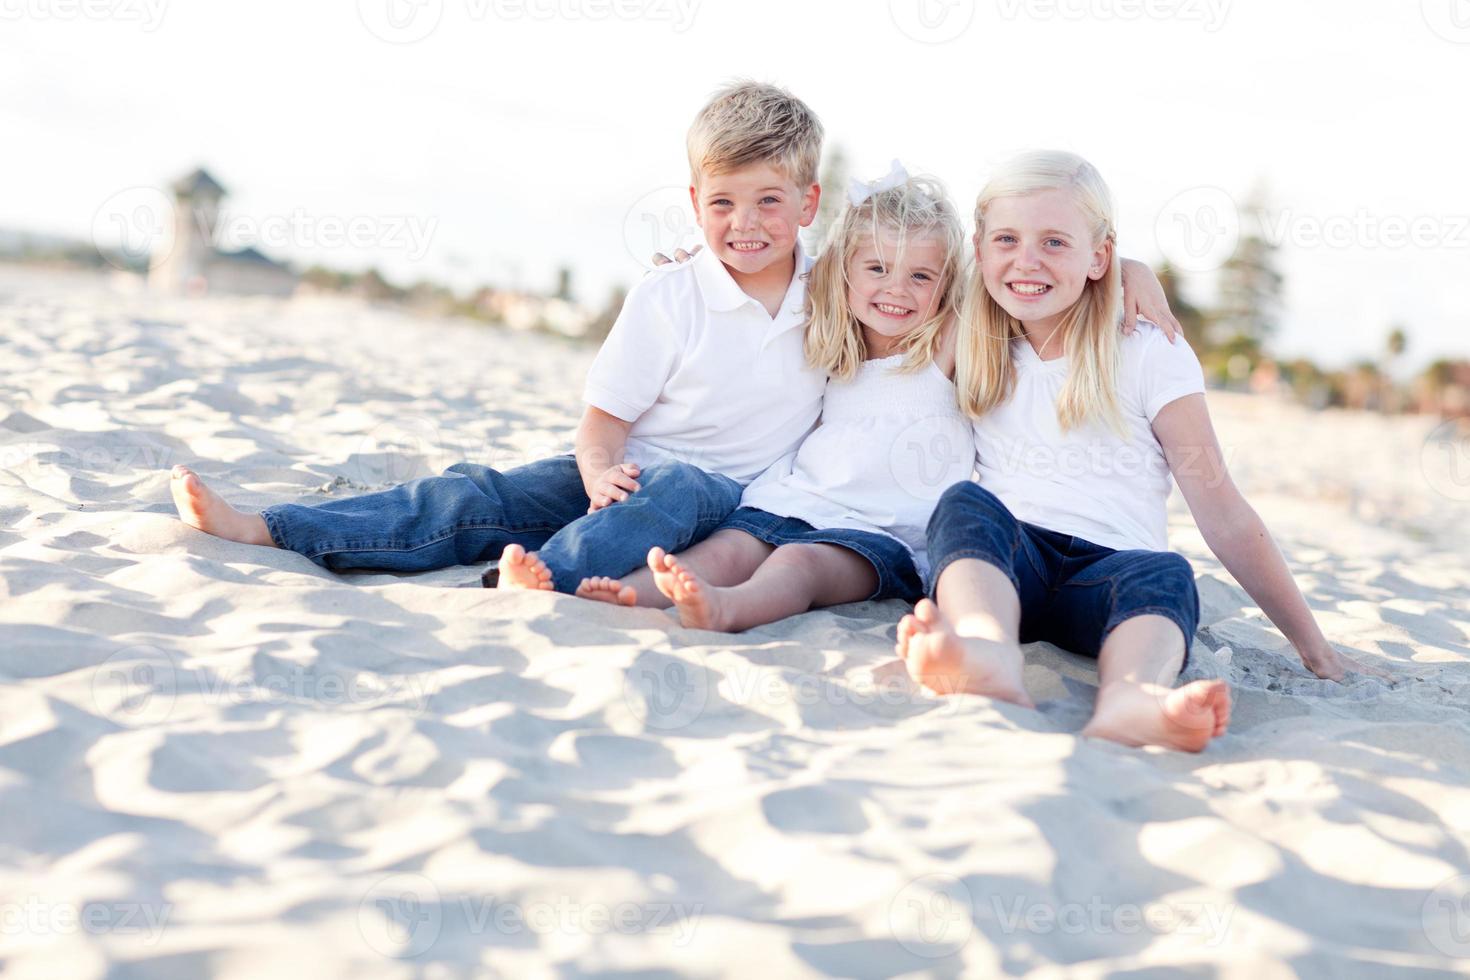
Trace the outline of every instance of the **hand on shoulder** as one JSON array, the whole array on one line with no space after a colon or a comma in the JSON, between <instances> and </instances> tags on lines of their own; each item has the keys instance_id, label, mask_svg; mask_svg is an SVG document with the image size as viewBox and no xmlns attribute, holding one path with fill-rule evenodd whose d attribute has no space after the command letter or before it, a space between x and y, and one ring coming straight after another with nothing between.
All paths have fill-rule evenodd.
<instances>
[{"instance_id":1,"label":"hand on shoulder","mask_svg":"<svg viewBox=\"0 0 1470 980\"><path fill-rule=\"evenodd\" d=\"M704 245L696 245L692 251L686 251L682 248L675 249L673 260L660 252L655 252L652 258L655 266L676 265L685 263L703 249Z\"/></svg>"}]
</instances>

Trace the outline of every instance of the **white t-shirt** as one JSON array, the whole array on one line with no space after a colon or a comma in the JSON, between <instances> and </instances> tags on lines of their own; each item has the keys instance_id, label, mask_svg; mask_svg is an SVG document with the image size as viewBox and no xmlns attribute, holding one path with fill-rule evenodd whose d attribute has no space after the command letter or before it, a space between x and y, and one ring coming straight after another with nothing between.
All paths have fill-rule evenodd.
<instances>
[{"instance_id":1,"label":"white t-shirt","mask_svg":"<svg viewBox=\"0 0 1470 980\"><path fill-rule=\"evenodd\" d=\"M1017 373L1015 393L1009 401L973 423L980 484L996 495L1019 520L1118 550L1167 550L1166 504L1173 478L1150 424L1162 408L1181 397L1205 391L1199 361L1182 337L1171 344L1157 326L1142 320L1135 334L1119 338L1118 402L1127 438L1097 419L1064 434L1057 419L1056 404L1068 373L1068 358L1042 361L1024 339L1012 343Z\"/></svg>"},{"instance_id":2,"label":"white t-shirt","mask_svg":"<svg viewBox=\"0 0 1470 980\"><path fill-rule=\"evenodd\" d=\"M906 353L862 362L851 382L828 381L820 425L803 441L797 453L778 462L747 487L740 504L783 516L798 518L820 529L842 528L887 534L907 546L921 575L927 575L926 526L940 496L951 484L969 478L973 463L969 422L958 407L954 385L933 362L918 372L901 372Z\"/></svg>"},{"instance_id":3,"label":"white t-shirt","mask_svg":"<svg viewBox=\"0 0 1470 980\"><path fill-rule=\"evenodd\" d=\"M707 248L686 263L661 267L634 286L587 376L584 401L631 424L626 456L641 465L674 458L746 484L799 444L818 419L826 375L807 366L803 353L805 278L812 263L797 246L794 276L775 318L739 287L719 260Z\"/></svg>"}]
</instances>

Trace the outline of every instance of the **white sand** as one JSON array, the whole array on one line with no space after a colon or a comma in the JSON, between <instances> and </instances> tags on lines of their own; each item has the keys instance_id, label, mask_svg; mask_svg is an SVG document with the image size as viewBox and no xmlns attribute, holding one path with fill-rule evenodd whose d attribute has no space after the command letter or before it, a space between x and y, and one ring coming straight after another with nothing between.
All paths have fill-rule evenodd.
<instances>
[{"instance_id":1,"label":"white sand","mask_svg":"<svg viewBox=\"0 0 1470 980\"><path fill-rule=\"evenodd\" d=\"M503 466L566 449L588 352L571 345L322 301L170 301L115 294L86 279L0 270L0 637L0 972L8 977L573 976L603 972L701 976L1077 975L1411 976L1455 970L1470 941L1470 671L1470 487L1422 467L1431 421L1310 413L1278 402L1210 396L1239 481L1277 534L1331 640L1404 678L1395 689L1361 678L1343 687L1309 677L1177 511L1172 540L1195 562L1206 609L1190 676L1227 676L1237 697L1233 730L1197 758L1079 740L1096 679L1088 661L1038 646L1028 674L1040 713L969 697L935 702L894 679L891 647L900 604L844 606L733 637L680 630L666 614L477 588L478 567L413 576L333 576L295 554L224 543L182 526L169 505L167 467L187 461L242 505L375 489L467 458Z\"/></svg>"}]
</instances>

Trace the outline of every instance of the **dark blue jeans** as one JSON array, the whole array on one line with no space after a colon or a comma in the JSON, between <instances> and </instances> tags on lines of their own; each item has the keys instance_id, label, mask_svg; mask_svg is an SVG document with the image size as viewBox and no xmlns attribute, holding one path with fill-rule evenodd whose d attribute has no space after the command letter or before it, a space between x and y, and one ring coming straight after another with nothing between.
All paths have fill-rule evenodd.
<instances>
[{"instance_id":1,"label":"dark blue jeans","mask_svg":"<svg viewBox=\"0 0 1470 980\"><path fill-rule=\"evenodd\" d=\"M736 481L681 462L655 463L641 470L640 489L626 500L587 515L589 503L574 458L569 455L543 460L503 472L472 463L455 464L441 476L422 478L385 491L313 505L285 504L261 512L275 543L332 570L361 569L420 571L493 560L512 542L538 552L552 572L556 590L570 594L585 576L620 576L641 565L654 545L672 552L685 549L712 533L737 506L743 488Z\"/></svg>"},{"instance_id":2,"label":"dark blue jeans","mask_svg":"<svg viewBox=\"0 0 1470 980\"><path fill-rule=\"evenodd\" d=\"M898 598L912 604L924 595L922 581L909 550L897 538L861 530L842 528L817 528L797 518L785 517L752 507L739 507L725 521L722 527L738 530L775 547L798 543L823 543L844 547L872 564L879 583L868 601Z\"/></svg>"},{"instance_id":3,"label":"dark blue jeans","mask_svg":"<svg viewBox=\"0 0 1470 980\"><path fill-rule=\"evenodd\" d=\"M940 499L926 530L932 567L931 595L947 565L967 557L987 562L1005 573L1017 590L1021 608L1020 639L1023 643L1046 641L1076 653L1097 657L1108 634L1126 619L1142 615L1161 615L1176 623L1184 636L1185 662L1199 619L1199 598L1189 561L1176 553L1141 550L1118 551L1072 536L1017 520L996 496L972 481L951 486Z\"/></svg>"}]
</instances>

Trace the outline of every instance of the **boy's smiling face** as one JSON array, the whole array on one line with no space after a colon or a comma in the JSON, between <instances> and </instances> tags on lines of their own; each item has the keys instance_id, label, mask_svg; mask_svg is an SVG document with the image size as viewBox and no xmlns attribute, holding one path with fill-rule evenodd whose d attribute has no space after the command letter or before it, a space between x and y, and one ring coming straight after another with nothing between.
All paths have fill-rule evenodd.
<instances>
[{"instance_id":1,"label":"boy's smiling face","mask_svg":"<svg viewBox=\"0 0 1470 980\"><path fill-rule=\"evenodd\" d=\"M698 183L689 189L696 219L704 233L707 246L737 276L754 276L792 258L799 228L809 225L815 217L819 195L818 184L802 188L781 170L764 161L716 175L700 172Z\"/></svg>"}]
</instances>

